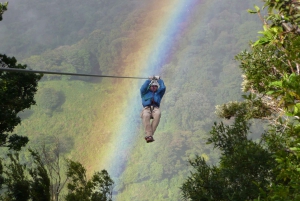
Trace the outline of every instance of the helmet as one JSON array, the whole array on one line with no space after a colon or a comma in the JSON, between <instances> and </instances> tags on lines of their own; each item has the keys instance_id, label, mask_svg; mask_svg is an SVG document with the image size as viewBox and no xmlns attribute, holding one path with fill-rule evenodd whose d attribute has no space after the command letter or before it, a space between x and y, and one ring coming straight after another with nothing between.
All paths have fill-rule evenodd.
<instances>
[{"instance_id":1,"label":"helmet","mask_svg":"<svg viewBox=\"0 0 300 201\"><path fill-rule=\"evenodd\" d=\"M157 80L152 80L151 85L152 86L158 86L158 89L160 87L159 82L158 84Z\"/></svg>"}]
</instances>

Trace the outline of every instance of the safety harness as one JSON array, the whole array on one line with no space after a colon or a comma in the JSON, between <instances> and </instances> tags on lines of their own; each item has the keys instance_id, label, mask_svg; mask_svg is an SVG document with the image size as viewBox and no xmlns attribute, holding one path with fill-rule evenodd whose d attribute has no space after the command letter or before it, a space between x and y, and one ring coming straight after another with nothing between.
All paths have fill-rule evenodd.
<instances>
[{"instance_id":1,"label":"safety harness","mask_svg":"<svg viewBox=\"0 0 300 201\"><path fill-rule=\"evenodd\" d=\"M155 105L154 98L154 93L156 92L152 92L152 96L151 105L145 107L145 108L149 108L151 113L151 119L153 119L152 113L155 107L158 107L156 103ZM155 80L151 80L150 84L148 86L147 91L148 91L154 81Z\"/></svg>"}]
</instances>

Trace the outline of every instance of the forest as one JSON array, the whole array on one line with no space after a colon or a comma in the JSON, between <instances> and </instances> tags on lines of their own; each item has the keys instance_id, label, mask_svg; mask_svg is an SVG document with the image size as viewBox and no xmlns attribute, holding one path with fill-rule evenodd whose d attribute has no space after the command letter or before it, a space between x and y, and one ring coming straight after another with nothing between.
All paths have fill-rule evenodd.
<instances>
[{"instance_id":1,"label":"forest","mask_svg":"<svg viewBox=\"0 0 300 201\"><path fill-rule=\"evenodd\" d=\"M146 59L160 50L152 45L162 37L169 46L159 70L150 73L159 74L165 82L167 90L161 104L162 117L153 143L145 144L143 137L143 128L140 118L141 105L136 105L141 81L115 79L37 74L7 73L0 71L0 134L1 148L0 183L2 200L110 200L131 201L155 200L160 201L197 200L295 200L299 199L299 120L299 40L300 2L296 0L261 0L249 1L229 0L219 1L190 0L179 13L181 18L174 23L176 32L166 35L158 33L169 24L160 27L169 13L174 13L180 4L176 1L100 0L76 1L48 1L22 0L0 3L0 61L2 67L64 72L127 76L152 76L143 64Z\"/></svg>"}]
</instances>

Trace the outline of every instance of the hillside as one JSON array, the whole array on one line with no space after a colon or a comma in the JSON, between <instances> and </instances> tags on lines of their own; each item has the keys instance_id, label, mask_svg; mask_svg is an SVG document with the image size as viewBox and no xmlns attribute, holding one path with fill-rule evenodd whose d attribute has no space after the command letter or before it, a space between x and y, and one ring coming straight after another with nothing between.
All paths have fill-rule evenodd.
<instances>
[{"instance_id":1,"label":"hillside","mask_svg":"<svg viewBox=\"0 0 300 201\"><path fill-rule=\"evenodd\" d=\"M0 52L20 56L20 62L28 64L29 68L55 71L127 76L147 76L160 73L168 89L162 103L162 118L155 137L156 142L148 145L144 142L141 122L139 117L141 109L139 93L139 89L143 81L133 80L87 78L48 75L40 82L36 106L22 114L23 120L15 132L29 136L30 140L29 146L37 148L44 143L50 146L58 137L65 147L63 152L65 156L81 162L87 167L89 174L100 169L107 169L116 182L115 193L115 200L171 200L178 201L180 196L179 188L189 171L188 160L198 154L204 156L212 163L217 163L218 156L206 142L210 128L217 119L214 114L215 105L241 98L240 88L241 75L233 56L247 47L249 39L256 39L256 31L260 25L255 16L247 14L246 9L252 7L253 2L242 2L238 0L224 0L221 5L218 1L189 1L187 8L180 11L174 23L171 19L178 8L174 2L144 1L143 4L133 0L119 1L96 1L90 0L85 3L63 1L39 2L31 0L24 0L9 4L9 10L1 23L0 40L5 42L0 44ZM163 33L162 29L172 23L176 27ZM163 48L169 50L151 60ZM53 8L50 13L49 7Z\"/></svg>"}]
</instances>

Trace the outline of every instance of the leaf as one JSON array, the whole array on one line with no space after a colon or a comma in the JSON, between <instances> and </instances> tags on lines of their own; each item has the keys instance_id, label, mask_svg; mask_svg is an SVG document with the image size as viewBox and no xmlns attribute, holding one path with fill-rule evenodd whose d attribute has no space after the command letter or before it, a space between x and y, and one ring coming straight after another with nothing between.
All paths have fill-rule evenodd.
<instances>
[{"instance_id":1,"label":"leaf","mask_svg":"<svg viewBox=\"0 0 300 201\"><path fill-rule=\"evenodd\" d=\"M253 14L257 13L258 12L248 9L247 12Z\"/></svg>"},{"instance_id":2,"label":"leaf","mask_svg":"<svg viewBox=\"0 0 300 201\"><path fill-rule=\"evenodd\" d=\"M294 116L294 114L289 112L286 112L285 115L288 116L292 116L290 117Z\"/></svg>"},{"instance_id":3,"label":"leaf","mask_svg":"<svg viewBox=\"0 0 300 201\"><path fill-rule=\"evenodd\" d=\"M297 93L296 93L292 91L289 91L289 93L292 97L296 97L298 100L300 97Z\"/></svg>"},{"instance_id":4,"label":"leaf","mask_svg":"<svg viewBox=\"0 0 300 201\"><path fill-rule=\"evenodd\" d=\"M256 10L256 12L260 12L260 8L256 5L254 5L254 7Z\"/></svg>"},{"instance_id":5,"label":"leaf","mask_svg":"<svg viewBox=\"0 0 300 201\"><path fill-rule=\"evenodd\" d=\"M273 86L282 87L282 81L273 81L275 82L271 82L269 85L269 86Z\"/></svg>"},{"instance_id":6,"label":"leaf","mask_svg":"<svg viewBox=\"0 0 300 201\"><path fill-rule=\"evenodd\" d=\"M269 91L265 94L270 95L271 95L275 93L275 91Z\"/></svg>"},{"instance_id":7,"label":"leaf","mask_svg":"<svg viewBox=\"0 0 300 201\"><path fill-rule=\"evenodd\" d=\"M295 106L296 107L300 110L300 103L296 103Z\"/></svg>"},{"instance_id":8,"label":"leaf","mask_svg":"<svg viewBox=\"0 0 300 201\"><path fill-rule=\"evenodd\" d=\"M299 108L295 106L294 108L294 112L295 116L299 111Z\"/></svg>"}]
</instances>

